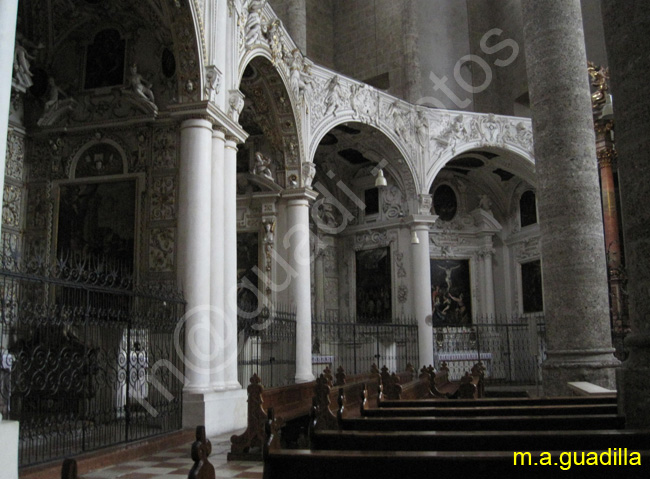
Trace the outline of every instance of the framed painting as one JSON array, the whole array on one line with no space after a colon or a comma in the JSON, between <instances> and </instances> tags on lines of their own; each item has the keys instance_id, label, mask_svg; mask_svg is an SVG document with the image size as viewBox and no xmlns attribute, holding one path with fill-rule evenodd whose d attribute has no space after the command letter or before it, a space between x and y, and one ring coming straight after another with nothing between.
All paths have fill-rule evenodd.
<instances>
[{"instance_id":1,"label":"framed painting","mask_svg":"<svg viewBox=\"0 0 650 479\"><path fill-rule=\"evenodd\" d=\"M542 287L541 264L541 260L537 260L521 264L521 285L523 308L523 313L535 313L543 311L543 294Z\"/></svg>"},{"instance_id":2,"label":"framed painting","mask_svg":"<svg viewBox=\"0 0 650 479\"><path fill-rule=\"evenodd\" d=\"M433 326L459 326L468 325L472 323L471 304L471 289L469 259L430 259L431 271Z\"/></svg>"}]
</instances>

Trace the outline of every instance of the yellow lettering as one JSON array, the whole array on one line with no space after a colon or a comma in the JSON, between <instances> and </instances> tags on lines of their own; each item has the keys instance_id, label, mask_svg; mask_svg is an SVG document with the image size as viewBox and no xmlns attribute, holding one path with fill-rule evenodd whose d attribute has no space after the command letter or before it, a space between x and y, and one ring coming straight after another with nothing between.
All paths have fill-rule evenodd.
<instances>
[{"instance_id":1,"label":"yellow lettering","mask_svg":"<svg viewBox=\"0 0 650 479\"><path fill-rule=\"evenodd\" d=\"M587 460L586 464L589 465L598 465L598 454L595 452L589 452L587 455Z\"/></svg>"},{"instance_id":2,"label":"yellow lettering","mask_svg":"<svg viewBox=\"0 0 650 479\"><path fill-rule=\"evenodd\" d=\"M560 460L561 466L559 467L563 470L567 470L570 469L571 465L571 453L569 452L562 452L560 455Z\"/></svg>"},{"instance_id":3,"label":"yellow lettering","mask_svg":"<svg viewBox=\"0 0 650 479\"><path fill-rule=\"evenodd\" d=\"M539 464L544 466L548 466L552 465L552 458L550 453L548 452L542 452L540 455L540 460Z\"/></svg>"},{"instance_id":4,"label":"yellow lettering","mask_svg":"<svg viewBox=\"0 0 650 479\"><path fill-rule=\"evenodd\" d=\"M529 452L514 452L514 465L518 465L518 460L516 459L521 458L521 465L531 465L532 459L531 453Z\"/></svg>"},{"instance_id":5,"label":"yellow lettering","mask_svg":"<svg viewBox=\"0 0 650 479\"><path fill-rule=\"evenodd\" d=\"M611 465L611 448L606 452L604 452L600 454L600 465Z\"/></svg>"},{"instance_id":6,"label":"yellow lettering","mask_svg":"<svg viewBox=\"0 0 650 479\"><path fill-rule=\"evenodd\" d=\"M583 451L582 453L574 452L574 456L573 463L575 465L584 465L585 461L585 454ZM580 462L578 462L578 458L581 457ZM580 457L579 455L580 453Z\"/></svg>"},{"instance_id":7,"label":"yellow lettering","mask_svg":"<svg viewBox=\"0 0 650 479\"><path fill-rule=\"evenodd\" d=\"M639 452L632 452L630 455L630 459L629 464L632 465L641 465L641 457Z\"/></svg>"}]
</instances>

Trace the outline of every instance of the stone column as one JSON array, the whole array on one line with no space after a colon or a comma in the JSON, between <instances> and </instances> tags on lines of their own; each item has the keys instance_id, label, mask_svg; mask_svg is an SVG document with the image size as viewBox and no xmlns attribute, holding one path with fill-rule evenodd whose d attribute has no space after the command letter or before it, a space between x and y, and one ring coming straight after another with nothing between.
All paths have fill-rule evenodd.
<instances>
[{"instance_id":1,"label":"stone column","mask_svg":"<svg viewBox=\"0 0 650 479\"><path fill-rule=\"evenodd\" d=\"M483 261L483 276L482 276L484 284L484 313L488 322L493 322L496 320L495 315L494 277L493 272L493 260L494 250L491 245L491 239L489 239L490 245L485 246L479 253L479 255Z\"/></svg>"},{"instance_id":2,"label":"stone column","mask_svg":"<svg viewBox=\"0 0 650 479\"><path fill-rule=\"evenodd\" d=\"M411 235L415 232L420 243L410 245L412 256L412 285L413 291L414 311L418 326L418 348L420 365L426 365L433 364L433 342L432 319L431 277L430 266L429 237L429 223L414 223L411 229Z\"/></svg>"},{"instance_id":3,"label":"stone column","mask_svg":"<svg viewBox=\"0 0 650 479\"><path fill-rule=\"evenodd\" d=\"M224 351L225 355L224 370L224 379L226 388L231 389L241 388L237 376L237 257L237 236L236 215L237 211L236 192L236 180L237 144L234 138L226 137L223 173L223 189L224 213L223 220L224 224L223 235L224 247L223 251L224 265L224 278L223 283L225 315L224 328Z\"/></svg>"},{"instance_id":4,"label":"stone column","mask_svg":"<svg viewBox=\"0 0 650 479\"><path fill-rule=\"evenodd\" d=\"M602 218L597 168L593 159L596 155L580 0L522 0L522 6L528 79L534 132L542 258L545 311L547 326L547 358L543 365L544 392L548 395L568 394L567 381L577 380L588 381L607 387L614 387L614 368L619 364L612 354Z\"/></svg>"},{"instance_id":5,"label":"stone column","mask_svg":"<svg viewBox=\"0 0 650 479\"><path fill-rule=\"evenodd\" d=\"M13 66L18 0L3 0L0 3L0 192L4 191L4 178L6 153L8 124L12 89Z\"/></svg>"},{"instance_id":6,"label":"stone column","mask_svg":"<svg viewBox=\"0 0 650 479\"><path fill-rule=\"evenodd\" d=\"M403 7L402 24L404 47L404 59L403 64L405 79L405 99L413 103L417 102L421 97L421 75L418 44L419 40L418 25L418 3L411 0L403 0Z\"/></svg>"},{"instance_id":7,"label":"stone column","mask_svg":"<svg viewBox=\"0 0 650 479\"><path fill-rule=\"evenodd\" d=\"M606 42L611 74L611 86L615 109L616 133L616 145L619 157L626 159L618 164L628 284L628 304L632 333L624 340L629 356L618 373L619 407L626 417L626 427L641 428L650 428L650 417L648 413L650 385L650 294L650 252L649 239L650 211L647 207L649 188L647 180L650 169L650 134L649 99L644 93L650 62L647 51L650 46L650 2L629 2L618 0L602 0L602 9Z\"/></svg>"},{"instance_id":8,"label":"stone column","mask_svg":"<svg viewBox=\"0 0 650 479\"><path fill-rule=\"evenodd\" d=\"M291 268L291 279L289 285L290 298L296 309L296 374L295 379L297 383L306 382L314 380L311 361L312 336L311 331L311 291L310 270L311 264L310 251L309 210L310 202L316 198L317 194L309 188L298 188L282 192L283 198L287 201L286 212L287 226L285 235L281 240L288 256L286 260Z\"/></svg>"},{"instance_id":9,"label":"stone column","mask_svg":"<svg viewBox=\"0 0 650 479\"><path fill-rule=\"evenodd\" d=\"M224 349L225 317L224 292L224 212L225 208L224 199L224 163L225 133L219 129L214 129L212 136L211 229L211 252L210 261L211 277L210 286L211 322L211 386L216 390L225 390L224 367L225 356Z\"/></svg>"},{"instance_id":10,"label":"stone column","mask_svg":"<svg viewBox=\"0 0 650 479\"><path fill-rule=\"evenodd\" d=\"M286 27L289 34L303 54L307 55L307 25L306 0L287 0L287 8Z\"/></svg>"},{"instance_id":11,"label":"stone column","mask_svg":"<svg viewBox=\"0 0 650 479\"><path fill-rule=\"evenodd\" d=\"M210 121L203 119L188 119L181 123L181 154L179 176L178 249L178 263L179 284L187 301L185 319L185 374L186 378L185 391L191 393L200 393L208 391L210 387L210 240L210 229L212 125Z\"/></svg>"},{"instance_id":12,"label":"stone column","mask_svg":"<svg viewBox=\"0 0 650 479\"><path fill-rule=\"evenodd\" d=\"M486 301L486 291L485 284L484 280L485 276L484 257L479 250L474 256L476 260L476 276L481 279L478 283L478 287L479 307L477 313L478 319L481 323L486 322L484 318L487 314Z\"/></svg>"}]
</instances>

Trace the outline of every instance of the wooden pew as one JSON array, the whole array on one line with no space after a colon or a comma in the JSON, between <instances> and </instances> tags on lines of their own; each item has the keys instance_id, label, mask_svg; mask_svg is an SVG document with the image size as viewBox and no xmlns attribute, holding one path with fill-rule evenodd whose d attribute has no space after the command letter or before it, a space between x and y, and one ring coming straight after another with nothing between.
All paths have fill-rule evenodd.
<instances>
[{"instance_id":1,"label":"wooden pew","mask_svg":"<svg viewBox=\"0 0 650 479\"><path fill-rule=\"evenodd\" d=\"M248 410L247 429L241 434L231 436L231 449L227 456L228 460L252 460L261 458L262 448L264 441L264 426L268 418L267 413L268 409L273 408L277 419L283 424L295 419L309 416L313 405L314 389L318 385L316 381L267 389L262 386L260 377L254 373L247 388L248 394ZM342 366L337 369L335 382L347 392L346 396L349 400L347 406L350 411L357 411L363 383L371 385L371 394L369 400L376 404L381 380L379 371L374 364L369 373L350 376L346 376ZM327 367L322 375L328 385L335 379ZM336 403L336 391L332 391L330 401Z\"/></svg>"},{"instance_id":2,"label":"wooden pew","mask_svg":"<svg viewBox=\"0 0 650 479\"><path fill-rule=\"evenodd\" d=\"M362 411L361 415L369 417L386 417L409 416L414 417L431 416L435 417L466 416L487 416L530 415L548 416L572 414L617 414L617 404L597 404L593 405L577 404L568 405L550 405L546 406L526 405L519 405L507 407L493 406L478 406L473 408L465 407L390 407L368 408Z\"/></svg>"},{"instance_id":3,"label":"wooden pew","mask_svg":"<svg viewBox=\"0 0 650 479\"><path fill-rule=\"evenodd\" d=\"M616 396L586 397L581 397L572 396L568 397L528 398L481 398L473 400L456 399L458 400L444 399L394 400L385 400L380 403L379 407L466 407L473 408L479 406L492 406L503 407L528 405L531 406L545 406L571 404L593 405L600 404L616 404Z\"/></svg>"}]
</instances>

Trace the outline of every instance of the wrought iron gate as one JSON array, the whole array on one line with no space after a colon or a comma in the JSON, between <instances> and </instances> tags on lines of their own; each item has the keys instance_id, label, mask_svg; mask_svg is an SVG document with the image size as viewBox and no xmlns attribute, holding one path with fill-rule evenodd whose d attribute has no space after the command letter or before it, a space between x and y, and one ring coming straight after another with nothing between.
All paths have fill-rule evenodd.
<instances>
[{"instance_id":1,"label":"wrought iron gate","mask_svg":"<svg viewBox=\"0 0 650 479\"><path fill-rule=\"evenodd\" d=\"M122 268L86 258L62 260L52 267L38 261L20 265L10 258L3 258L0 268L0 353L2 360L0 372L0 397L3 416L20 421L19 461L21 466L35 464L69 455L172 431L181 428L183 371L182 358L183 331L177 330L178 320L184 312L184 303L179 295L159 288L138 289L133 287L130 277L121 273Z\"/></svg>"}]
</instances>

